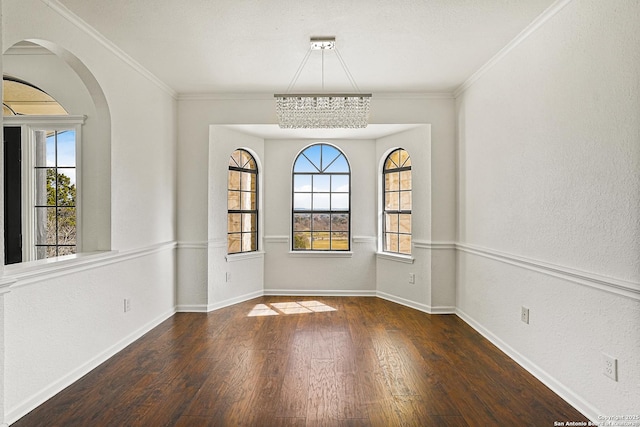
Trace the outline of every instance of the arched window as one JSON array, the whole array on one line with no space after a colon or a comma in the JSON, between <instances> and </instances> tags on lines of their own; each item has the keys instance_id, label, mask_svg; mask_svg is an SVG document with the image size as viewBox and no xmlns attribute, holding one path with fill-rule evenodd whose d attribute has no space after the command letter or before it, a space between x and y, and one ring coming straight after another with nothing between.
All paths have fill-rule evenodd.
<instances>
[{"instance_id":1,"label":"arched window","mask_svg":"<svg viewBox=\"0 0 640 427\"><path fill-rule=\"evenodd\" d=\"M34 115L68 115L67 111L53 98L41 89L30 83L17 78L5 75L3 78L3 116Z\"/></svg>"},{"instance_id":2,"label":"arched window","mask_svg":"<svg viewBox=\"0 0 640 427\"><path fill-rule=\"evenodd\" d=\"M231 154L229 162L228 179L228 254L258 251L257 239L258 229L258 171L256 161L250 153L242 149L238 149Z\"/></svg>"},{"instance_id":3,"label":"arched window","mask_svg":"<svg viewBox=\"0 0 640 427\"><path fill-rule=\"evenodd\" d=\"M384 190L383 199L383 251L388 252L409 255L411 254L411 219L412 199L411 160L408 152L403 149L396 149L389 154L384 162L383 173Z\"/></svg>"},{"instance_id":4,"label":"arched window","mask_svg":"<svg viewBox=\"0 0 640 427\"><path fill-rule=\"evenodd\" d=\"M350 251L350 168L346 157L337 147L324 143L320 143L309 146L300 153L296 159L293 168L293 196L292 230L293 240L292 249L296 251L308 250L317 251Z\"/></svg>"}]
</instances>

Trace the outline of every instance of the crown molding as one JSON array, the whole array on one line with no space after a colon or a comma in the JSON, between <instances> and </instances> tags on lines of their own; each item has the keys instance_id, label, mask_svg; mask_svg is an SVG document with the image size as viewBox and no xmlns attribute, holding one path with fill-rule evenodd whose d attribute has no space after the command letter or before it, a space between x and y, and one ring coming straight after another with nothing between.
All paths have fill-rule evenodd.
<instances>
[{"instance_id":1,"label":"crown molding","mask_svg":"<svg viewBox=\"0 0 640 427\"><path fill-rule=\"evenodd\" d=\"M212 100L215 101L242 100L249 100L253 101L258 100L266 100L273 101L274 97L273 93L234 93L212 92L191 92L187 93L179 93L176 98L180 101L184 100L189 101L195 100L208 101Z\"/></svg>"},{"instance_id":2,"label":"crown molding","mask_svg":"<svg viewBox=\"0 0 640 427\"><path fill-rule=\"evenodd\" d=\"M177 98L177 92L150 72L134 59L122 50L91 26L71 11L57 0L40 0L47 6L88 35L133 69L172 97Z\"/></svg>"},{"instance_id":3,"label":"crown molding","mask_svg":"<svg viewBox=\"0 0 640 427\"><path fill-rule=\"evenodd\" d=\"M453 95L456 99L463 93L512 50L519 45L535 32L573 0L557 0L545 10L533 21L526 27L512 40L479 69L466 80L457 88L453 91Z\"/></svg>"},{"instance_id":4,"label":"crown molding","mask_svg":"<svg viewBox=\"0 0 640 427\"><path fill-rule=\"evenodd\" d=\"M378 93L373 92L372 100L379 99L383 99L414 100L442 99L455 99L453 92L376 92Z\"/></svg>"},{"instance_id":5,"label":"crown molding","mask_svg":"<svg viewBox=\"0 0 640 427\"><path fill-rule=\"evenodd\" d=\"M260 92L254 93L236 93L214 92L191 92L187 93L179 93L176 99L187 101L199 100L206 101L251 100L268 100L270 101L274 99L274 93L264 93ZM417 100L440 99L454 99L454 94L451 92L435 92L431 93L427 92L400 92L396 93L388 92L382 92L380 93L373 93L371 97L373 101L377 99L384 100Z\"/></svg>"}]
</instances>

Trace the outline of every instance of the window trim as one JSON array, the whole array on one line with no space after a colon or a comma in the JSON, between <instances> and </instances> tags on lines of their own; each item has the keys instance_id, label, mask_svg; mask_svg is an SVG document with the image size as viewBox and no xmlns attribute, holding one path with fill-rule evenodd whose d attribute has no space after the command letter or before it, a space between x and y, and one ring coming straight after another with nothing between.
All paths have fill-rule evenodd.
<instances>
[{"instance_id":1,"label":"window trim","mask_svg":"<svg viewBox=\"0 0 640 427\"><path fill-rule=\"evenodd\" d=\"M306 146L298 152L293 162L291 172L291 201L290 234L290 250L289 254L295 256L302 254L311 254L322 256L321 254L326 254L326 256L335 256L339 257L343 254L347 257L352 255L352 228L351 224L352 214L352 180L351 165L346 155L342 149L335 145L327 142L316 142ZM296 210L294 205L295 187L295 175L344 175L349 178L348 199L348 209L344 210L322 210L314 211L312 203L312 209L308 210ZM307 213L313 216L315 214L327 214L330 216L335 213L348 214L347 248L343 250L330 249L297 249L294 247L295 243L295 237L294 222L295 214ZM296 164L302 155L314 166L313 162L303 153L314 146L326 146L335 148L345 160L348 168L348 172L295 172ZM325 170L331 166L340 156L337 156L325 169ZM330 188L328 193L330 201L333 193ZM312 201L314 192L312 187L310 193ZM331 218L329 221L330 226L329 233L331 233ZM310 233L314 233L311 227ZM311 217L311 224L314 221Z\"/></svg>"},{"instance_id":2,"label":"window trim","mask_svg":"<svg viewBox=\"0 0 640 427\"><path fill-rule=\"evenodd\" d=\"M259 235L260 230L259 217L260 199L259 195L260 191L259 181L260 175L258 162L255 155L249 150L245 148L240 147L233 150L229 156L230 160L236 151L242 151L249 155L255 165L255 169L248 169L236 166L228 165L227 170L227 228L226 239L227 257L237 257L247 254L260 253ZM228 201L229 191L229 171L236 171L254 174L256 183L255 194L255 210L229 209ZM242 234L246 233L241 230L239 233L241 235L240 246L241 251L237 252L229 252L229 241L228 239L230 234L239 234L235 232L233 233L229 233L228 220L229 214L255 214L255 220L256 224L255 237L256 241L255 248L247 251L242 251ZM241 187L238 191L242 192Z\"/></svg>"},{"instance_id":3,"label":"window trim","mask_svg":"<svg viewBox=\"0 0 640 427\"><path fill-rule=\"evenodd\" d=\"M21 127L22 152L21 161L21 180L23 184L22 196L22 260L21 264L36 261L35 210L35 132L51 130L58 131L75 130L76 184L76 254L83 252L82 238L82 128L88 116L82 115L65 115L61 116L47 115L24 115L22 116L3 116L3 127ZM52 257L47 259L55 259L61 257Z\"/></svg>"}]
</instances>

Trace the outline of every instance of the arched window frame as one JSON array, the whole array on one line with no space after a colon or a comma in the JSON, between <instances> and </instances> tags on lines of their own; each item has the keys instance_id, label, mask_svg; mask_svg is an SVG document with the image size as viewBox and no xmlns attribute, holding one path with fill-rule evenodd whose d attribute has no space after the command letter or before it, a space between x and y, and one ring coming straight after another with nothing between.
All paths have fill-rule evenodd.
<instances>
[{"instance_id":1,"label":"arched window frame","mask_svg":"<svg viewBox=\"0 0 640 427\"><path fill-rule=\"evenodd\" d=\"M412 214L412 189L411 158L408 152L400 147L391 151L387 156L383 164L382 177L383 189L382 193L383 199L382 238L382 252L410 256L412 252L412 234L411 230Z\"/></svg>"},{"instance_id":2,"label":"arched window frame","mask_svg":"<svg viewBox=\"0 0 640 427\"><path fill-rule=\"evenodd\" d=\"M15 54L14 59L3 70L3 76L30 82L42 88L61 104L70 115L52 111L23 111L19 108L12 108L18 116L4 116L4 127L16 125L21 128L21 140L35 124L42 118L47 122L47 130L66 130L51 127L51 122L63 117L62 123L65 128L71 123L64 120L86 120L87 116L92 118L81 125L82 137L76 132L77 147L76 154L77 163L76 168L77 215L76 254L49 258L46 262L29 258L13 259L6 274L20 274L37 265L42 266L44 272L55 266L58 261L71 265L81 265L94 262L99 257L112 255L111 186L112 128L111 109L102 87L93 74L80 59L60 45L49 41L32 39L19 41L7 49L6 54ZM42 66L25 67L35 55ZM22 230L21 225L10 226L5 215L5 231L7 226L14 230ZM16 206L16 203L9 202L5 194L3 201L5 206ZM92 253L91 257L78 256L81 252ZM19 252L29 245L22 243ZM92 140L89 145L80 141ZM91 172L82 173L80 169ZM26 168L23 161L21 168Z\"/></svg>"},{"instance_id":3,"label":"arched window frame","mask_svg":"<svg viewBox=\"0 0 640 427\"><path fill-rule=\"evenodd\" d=\"M230 155L228 168L227 189L227 254L237 254L258 251L259 179L258 165L255 158L247 149L238 148Z\"/></svg>"},{"instance_id":4,"label":"arched window frame","mask_svg":"<svg viewBox=\"0 0 640 427\"><path fill-rule=\"evenodd\" d=\"M331 144L322 142L308 146L298 154L294 162L292 173L292 189L291 250L298 252L349 252L351 248L351 169L348 159L342 150ZM312 155L313 150L319 150L319 155Z\"/></svg>"}]
</instances>

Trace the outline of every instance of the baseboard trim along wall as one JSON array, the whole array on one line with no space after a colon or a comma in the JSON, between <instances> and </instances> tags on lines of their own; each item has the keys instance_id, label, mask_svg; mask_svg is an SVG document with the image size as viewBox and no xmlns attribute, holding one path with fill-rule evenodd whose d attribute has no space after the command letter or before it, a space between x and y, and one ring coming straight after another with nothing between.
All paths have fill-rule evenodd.
<instances>
[{"instance_id":1,"label":"baseboard trim along wall","mask_svg":"<svg viewBox=\"0 0 640 427\"><path fill-rule=\"evenodd\" d=\"M176 306L176 312L195 312L206 313L210 311L207 304L182 304Z\"/></svg>"},{"instance_id":2,"label":"baseboard trim along wall","mask_svg":"<svg viewBox=\"0 0 640 427\"><path fill-rule=\"evenodd\" d=\"M555 393L583 414L592 421L596 422L602 413L554 378L527 358L507 344L460 309L456 309L454 313L475 330L492 343L513 360L548 387Z\"/></svg>"},{"instance_id":3,"label":"baseboard trim along wall","mask_svg":"<svg viewBox=\"0 0 640 427\"><path fill-rule=\"evenodd\" d=\"M437 306L435 307L420 303L409 300L380 291L376 291L376 296L383 299L408 307L430 314L455 314L456 308L452 306Z\"/></svg>"},{"instance_id":4,"label":"baseboard trim along wall","mask_svg":"<svg viewBox=\"0 0 640 427\"><path fill-rule=\"evenodd\" d=\"M205 313L221 309L233 305L253 299L264 295L264 291L258 291L246 294L240 296L209 304L185 304L176 306L176 312L198 312Z\"/></svg>"},{"instance_id":5,"label":"baseboard trim along wall","mask_svg":"<svg viewBox=\"0 0 640 427\"><path fill-rule=\"evenodd\" d=\"M257 291L232 298L210 304L209 303L207 307L207 311L213 311L227 307L235 304L253 299L261 296L265 293L261 290Z\"/></svg>"},{"instance_id":6,"label":"baseboard trim along wall","mask_svg":"<svg viewBox=\"0 0 640 427\"><path fill-rule=\"evenodd\" d=\"M29 398L18 404L16 408L10 408L5 417L8 424L12 424L37 407L81 378L107 360L140 338L145 334L175 314L175 310L172 309L152 320L113 345L61 378L50 384L39 392Z\"/></svg>"},{"instance_id":7,"label":"baseboard trim along wall","mask_svg":"<svg viewBox=\"0 0 640 427\"><path fill-rule=\"evenodd\" d=\"M365 297L376 296L376 292L373 290L302 290L280 289L264 289L264 295L269 296L283 296L302 297L325 296L356 296Z\"/></svg>"}]
</instances>

